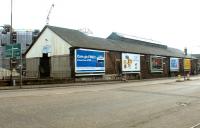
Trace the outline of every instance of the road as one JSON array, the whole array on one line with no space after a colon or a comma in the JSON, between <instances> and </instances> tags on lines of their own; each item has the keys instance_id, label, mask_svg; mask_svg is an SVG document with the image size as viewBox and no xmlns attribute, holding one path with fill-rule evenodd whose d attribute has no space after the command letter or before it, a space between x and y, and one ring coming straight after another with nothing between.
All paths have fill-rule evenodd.
<instances>
[{"instance_id":1,"label":"road","mask_svg":"<svg viewBox=\"0 0 200 128\"><path fill-rule=\"evenodd\" d=\"M110 84L82 86L66 87L54 88L32 89L8 90L0 90L0 128L200 128L199 124L200 122L200 80L196 80L184 82L174 82L174 80L158 80L154 81L130 82Z\"/></svg>"}]
</instances>

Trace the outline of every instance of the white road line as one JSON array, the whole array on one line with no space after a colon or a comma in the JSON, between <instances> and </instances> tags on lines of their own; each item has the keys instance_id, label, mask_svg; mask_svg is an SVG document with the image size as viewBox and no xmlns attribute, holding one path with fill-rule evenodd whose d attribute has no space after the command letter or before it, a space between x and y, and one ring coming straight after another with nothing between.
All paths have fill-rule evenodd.
<instances>
[{"instance_id":1,"label":"white road line","mask_svg":"<svg viewBox=\"0 0 200 128\"><path fill-rule=\"evenodd\" d=\"M197 126L200 126L200 123L197 124L189 128L197 128Z\"/></svg>"},{"instance_id":2,"label":"white road line","mask_svg":"<svg viewBox=\"0 0 200 128\"><path fill-rule=\"evenodd\" d=\"M58 92L57 92L54 94L58 95L62 95L66 93Z\"/></svg>"}]
</instances>

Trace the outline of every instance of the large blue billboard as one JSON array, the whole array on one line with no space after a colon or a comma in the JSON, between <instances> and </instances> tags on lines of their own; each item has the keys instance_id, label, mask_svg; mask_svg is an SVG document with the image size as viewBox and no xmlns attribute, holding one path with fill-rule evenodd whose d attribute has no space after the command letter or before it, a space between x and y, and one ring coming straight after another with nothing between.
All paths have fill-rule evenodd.
<instances>
[{"instance_id":1,"label":"large blue billboard","mask_svg":"<svg viewBox=\"0 0 200 128\"><path fill-rule=\"evenodd\" d=\"M90 73L101 72L105 72L105 51L94 50L84 49L76 49L75 52L75 72L78 73Z\"/></svg>"}]
</instances>

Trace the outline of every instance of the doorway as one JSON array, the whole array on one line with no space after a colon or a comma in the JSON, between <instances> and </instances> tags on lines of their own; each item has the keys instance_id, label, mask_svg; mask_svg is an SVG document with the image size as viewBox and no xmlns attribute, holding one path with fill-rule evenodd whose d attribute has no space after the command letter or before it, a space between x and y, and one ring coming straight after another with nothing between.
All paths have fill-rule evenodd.
<instances>
[{"instance_id":1,"label":"doorway","mask_svg":"<svg viewBox=\"0 0 200 128\"><path fill-rule=\"evenodd\" d=\"M116 66L115 64L116 67L115 68L116 74L121 75L122 74L121 65L121 61L120 60L116 60L116 64L115 62Z\"/></svg>"},{"instance_id":2,"label":"doorway","mask_svg":"<svg viewBox=\"0 0 200 128\"><path fill-rule=\"evenodd\" d=\"M44 53L42 58L40 58L40 64L39 68L40 74L40 78L49 78L50 76L50 57L49 59L48 54L45 53L45 55Z\"/></svg>"}]
</instances>

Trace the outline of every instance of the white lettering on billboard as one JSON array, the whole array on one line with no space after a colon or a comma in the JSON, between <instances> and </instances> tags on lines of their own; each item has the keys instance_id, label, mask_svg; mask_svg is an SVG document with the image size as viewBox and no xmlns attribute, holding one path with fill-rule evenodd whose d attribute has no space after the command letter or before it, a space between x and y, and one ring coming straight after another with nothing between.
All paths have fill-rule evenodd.
<instances>
[{"instance_id":1,"label":"white lettering on billboard","mask_svg":"<svg viewBox=\"0 0 200 128\"><path fill-rule=\"evenodd\" d=\"M89 73L100 72L104 73L105 71L105 51L94 50L86 49L76 49L75 52L75 72L78 73Z\"/></svg>"}]
</instances>

